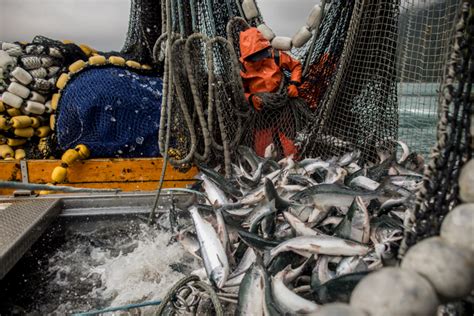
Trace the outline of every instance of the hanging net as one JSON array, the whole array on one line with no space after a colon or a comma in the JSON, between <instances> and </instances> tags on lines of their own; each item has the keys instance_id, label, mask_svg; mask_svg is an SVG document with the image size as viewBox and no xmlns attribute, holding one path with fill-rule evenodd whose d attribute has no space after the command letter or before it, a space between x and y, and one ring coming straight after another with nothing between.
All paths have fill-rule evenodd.
<instances>
[{"instance_id":1,"label":"hanging net","mask_svg":"<svg viewBox=\"0 0 474 316\"><path fill-rule=\"evenodd\" d=\"M411 0L400 3L400 16L398 24L398 47L397 51L398 93L400 124L398 137L405 142L410 148L427 156L432 145L435 141L436 135L436 123L438 116L438 98L449 49L454 33L454 27L460 9L461 1L454 0L434 1L418 1Z\"/></svg>"},{"instance_id":2,"label":"hanging net","mask_svg":"<svg viewBox=\"0 0 474 316\"><path fill-rule=\"evenodd\" d=\"M460 19L456 26L455 40L444 73L444 79L441 87L439 117L436 132L437 142L431 151L430 160L425 170L425 178L422 187L417 196L417 202L408 214L402 253L409 247L421 240L438 234L443 220L447 213L460 203L459 198L459 188L458 179L462 166L472 158L474 147L471 131L473 110L473 90L472 85L474 74L474 10L465 1Z\"/></svg>"},{"instance_id":3,"label":"hanging net","mask_svg":"<svg viewBox=\"0 0 474 316\"><path fill-rule=\"evenodd\" d=\"M260 113L255 111L235 93L243 85L233 72L240 54L239 33L264 21L261 16L248 21L243 17L240 1L220 1L196 0L180 6L180 1L171 1L172 32L185 41L186 72L181 72L180 83L192 91L193 96L188 95L186 103L193 124L186 123L186 114L180 114L180 105L176 104L176 119L181 122L183 136L190 125L195 129L196 145L187 144L183 154L204 161L219 163L226 156L232 156L237 143L255 147L259 140L261 148L270 141L277 147L279 157L286 153L281 143L289 139L296 145L299 157L310 156L328 157L356 149L361 151L365 161L373 161L381 151L394 152L397 138L407 142L410 148L426 154L434 139L436 95L442 76L441 70L447 55L447 48L453 33L455 17L461 6L453 0L427 2L407 1L334 1L325 6L323 18L317 35L300 48L288 52L306 67L296 107L278 106L286 98L284 87L279 96L264 96L277 104ZM226 37L230 45L217 46L208 44L217 36ZM191 30L202 35L187 34ZM212 51L211 57L205 52ZM271 126L279 126L277 131ZM205 137L208 130L210 138Z\"/></svg>"}]
</instances>

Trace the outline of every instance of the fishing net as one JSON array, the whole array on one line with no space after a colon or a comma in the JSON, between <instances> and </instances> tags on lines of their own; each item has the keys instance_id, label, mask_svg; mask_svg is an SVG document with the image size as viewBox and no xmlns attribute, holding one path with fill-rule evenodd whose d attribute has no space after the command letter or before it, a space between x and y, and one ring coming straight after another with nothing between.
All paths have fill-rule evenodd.
<instances>
[{"instance_id":1,"label":"fishing net","mask_svg":"<svg viewBox=\"0 0 474 316\"><path fill-rule=\"evenodd\" d=\"M129 27L126 35L126 39L121 52L127 59L135 60L141 63L152 64L153 58L153 47L160 34L162 33L162 26L161 5L160 1L148 0L132 0L129 19Z\"/></svg>"},{"instance_id":2,"label":"fishing net","mask_svg":"<svg viewBox=\"0 0 474 316\"><path fill-rule=\"evenodd\" d=\"M299 97L307 104L288 109L283 106L259 113L250 109L244 110L237 97L223 102L209 97L209 92L222 99L241 86L240 80L229 75L230 63L227 50L212 48L212 66L206 55L208 41L217 36L227 37L238 59L240 55L238 39L240 32L263 21L261 16L249 21L244 20L240 1L218 1L196 0L181 6L179 1L171 1L172 31L187 39L185 50L188 78L183 84L192 90L193 98L186 101L196 133L196 151L200 160L220 162L225 155L232 155L233 141L226 137L231 135L242 144L256 145L256 132L277 125L284 136L299 145L299 156L329 156L343 154L349 150L360 149L366 162L375 160L379 151L394 152L397 138L405 141L415 150L425 154L431 143L427 136L436 124L431 115L436 113L436 89L442 77L441 68L446 59L448 43L451 39L456 14L459 10L459 3L452 0L427 2L409 1L337 1L325 5L323 19L317 34L301 48L293 49L289 52L306 66ZM274 130L270 139L280 148L279 156L284 155L278 130ZM202 118L204 115L210 135L211 150L205 136ZM195 33L203 33L206 38L191 40L188 33L190 29ZM186 134L185 115L177 114L183 130L180 134ZM187 153L191 152L192 145L188 143ZM276 98L285 99L284 93ZM241 125L246 126L240 135ZM223 115L219 123L219 111Z\"/></svg>"},{"instance_id":3,"label":"fishing net","mask_svg":"<svg viewBox=\"0 0 474 316\"><path fill-rule=\"evenodd\" d=\"M340 155L351 148L361 150L365 160L372 160L376 155L377 150L393 150L389 141L395 139L398 125L395 74L396 25L398 14L398 4L393 1L354 1L349 24L345 38L343 32L337 35L344 38L343 50L336 42L335 46L336 54L319 54L309 69L317 73L323 63L324 73L329 72L329 83L324 94L315 100L309 99L311 106L316 108L314 122L305 133L304 155L317 156ZM337 66L335 77L331 78L331 74ZM341 11L340 19L347 21ZM336 28L343 28L347 27L344 23ZM334 36L334 32L327 35ZM324 89L326 85L320 85Z\"/></svg>"},{"instance_id":4,"label":"fishing net","mask_svg":"<svg viewBox=\"0 0 474 316\"><path fill-rule=\"evenodd\" d=\"M62 91L58 106L58 110L56 126L58 143L61 150L66 150L80 144L84 144L89 147L92 157L153 157L159 154L157 134L160 118L159 106L162 94L162 81L159 77L142 74L122 68L114 67L106 67L104 68L92 68L84 70L78 75L73 77Z\"/></svg>"},{"instance_id":5,"label":"fishing net","mask_svg":"<svg viewBox=\"0 0 474 316\"><path fill-rule=\"evenodd\" d=\"M409 0L401 2L398 26L397 70L398 74L398 93L400 124L398 138L403 141L412 149L428 156L429 151L436 138L436 123L438 116L438 97L443 77L443 73L454 33L454 26L460 9L461 1L455 0L439 0L422 1Z\"/></svg>"},{"instance_id":6,"label":"fishing net","mask_svg":"<svg viewBox=\"0 0 474 316\"><path fill-rule=\"evenodd\" d=\"M474 14L473 9L468 2L464 2L461 16L456 26L455 40L443 75L445 75L441 89L439 113L439 119L437 127L437 142L431 151L430 161L425 170L425 177L422 188L417 195L417 202L407 218L403 251L421 240L439 233L440 226L447 213L459 204L459 186L458 182L460 170L464 164L472 158L473 149L473 141L471 133L471 129L473 110L472 86L474 74Z\"/></svg>"}]
</instances>

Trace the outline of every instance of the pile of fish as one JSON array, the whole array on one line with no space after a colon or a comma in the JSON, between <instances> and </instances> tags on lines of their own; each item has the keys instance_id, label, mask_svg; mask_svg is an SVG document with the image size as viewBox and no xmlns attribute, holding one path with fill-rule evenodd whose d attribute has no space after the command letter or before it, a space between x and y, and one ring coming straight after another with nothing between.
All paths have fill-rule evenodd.
<instances>
[{"instance_id":1,"label":"pile of fish","mask_svg":"<svg viewBox=\"0 0 474 316\"><path fill-rule=\"evenodd\" d=\"M239 147L239 160L233 166L233 178L225 178L213 169L200 166L199 187L207 198L199 203L186 206L192 220L180 226L177 238L186 250L202 260L205 269L196 272L212 283L222 301L232 302L238 314L246 315L281 314L310 314L318 311L321 304L338 301L347 303L352 290L363 277L382 266L395 264L398 248L403 235L403 224L405 212L422 180L423 159L415 153L410 154L406 145L400 142L403 152L398 160L392 155L380 153L378 162L363 167L360 163L360 152L356 151L324 161L319 158L296 161L288 157L277 162L271 158L259 158L249 147Z\"/></svg>"}]
</instances>

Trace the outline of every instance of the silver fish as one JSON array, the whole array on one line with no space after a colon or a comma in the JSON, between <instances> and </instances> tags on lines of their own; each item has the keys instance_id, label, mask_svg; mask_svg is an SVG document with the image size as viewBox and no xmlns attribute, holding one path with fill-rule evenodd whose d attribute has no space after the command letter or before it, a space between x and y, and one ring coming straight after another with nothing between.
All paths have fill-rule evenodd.
<instances>
[{"instance_id":1,"label":"silver fish","mask_svg":"<svg viewBox=\"0 0 474 316\"><path fill-rule=\"evenodd\" d=\"M364 260L358 256L353 256L355 257L346 257L341 260L336 269L336 276L340 276L346 274L357 272L367 271L368 267Z\"/></svg>"},{"instance_id":2,"label":"silver fish","mask_svg":"<svg viewBox=\"0 0 474 316\"><path fill-rule=\"evenodd\" d=\"M272 143L265 148L264 157L266 158L270 158L275 159L277 157L277 153L275 145Z\"/></svg>"},{"instance_id":3,"label":"silver fish","mask_svg":"<svg viewBox=\"0 0 474 316\"><path fill-rule=\"evenodd\" d=\"M311 282L314 286L318 286L334 278L335 277L335 273L330 270L328 266L329 262L329 256L324 255L317 257L317 261L316 264L313 269L312 274L312 278Z\"/></svg>"},{"instance_id":4,"label":"silver fish","mask_svg":"<svg viewBox=\"0 0 474 316\"><path fill-rule=\"evenodd\" d=\"M275 204L275 200L271 202L262 204L261 206L255 208L249 215L242 224L243 227L249 227L251 232L252 230L253 232L255 225L256 225L266 216L276 212Z\"/></svg>"},{"instance_id":5,"label":"silver fish","mask_svg":"<svg viewBox=\"0 0 474 316\"><path fill-rule=\"evenodd\" d=\"M294 252L303 256L308 257L313 254L322 254L338 256L345 256L364 255L369 251L369 247L360 244L352 241L330 236L300 236L284 241L269 251L267 260L269 262L280 253L288 251Z\"/></svg>"},{"instance_id":6,"label":"silver fish","mask_svg":"<svg viewBox=\"0 0 474 316\"><path fill-rule=\"evenodd\" d=\"M275 301L280 310L285 314L296 315L302 315L316 313L320 308L320 306L311 301L307 300L293 292L284 284L283 280L288 272L284 270L276 274L271 280L272 293Z\"/></svg>"},{"instance_id":7,"label":"silver fish","mask_svg":"<svg viewBox=\"0 0 474 316\"><path fill-rule=\"evenodd\" d=\"M177 238L178 242L181 244L184 249L192 255L200 260L202 260L202 259L199 255L200 245L198 239L194 235L189 232L185 231L178 233Z\"/></svg>"},{"instance_id":8,"label":"silver fish","mask_svg":"<svg viewBox=\"0 0 474 316\"><path fill-rule=\"evenodd\" d=\"M264 315L265 295L265 288L264 283L265 275L264 268L257 264L253 264L247 271L241 283L239 291L239 296L237 310L237 315Z\"/></svg>"},{"instance_id":9,"label":"silver fish","mask_svg":"<svg viewBox=\"0 0 474 316\"><path fill-rule=\"evenodd\" d=\"M349 210L342 221L335 229L335 235L344 238L359 242L365 244L369 243L370 237L370 219L367 208L364 203L360 197L356 197L350 207Z\"/></svg>"},{"instance_id":10,"label":"silver fish","mask_svg":"<svg viewBox=\"0 0 474 316\"><path fill-rule=\"evenodd\" d=\"M291 199L304 203L307 202L314 203L323 208L338 207L347 209L352 203L355 197L359 196L365 200L373 199L381 196L380 192L362 191L357 191L335 184L322 184L310 187L292 196Z\"/></svg>"},{"instance_id":11,"label":"silver fish","mask_svg":"<svg viewBox=\"0 0 474 316\"><path fill-rule=\"evenodd\" d=\"M208 278L219 288L223 287L229 274L229 265L225 250L219 239L217 234L212 225L203 219L199 213L197 207L193 206L189 209L193 221L200 246L201 257L203 258L204 263Z\"/></svg>"},{"instance_id":12,"label":"silver fish","mask_svg":"<svg viewBox=\"0 0 474 316\"><path fill-rule=\"evenodd\" d=\"M295 216L288 212L283 212L283 214L286 220L291 226L295 232L297 237L298 236L317 236L319 232L317 232L309 227L308 227L300 220Z\"/></svg>"},{"instance_id":13,"label":"silver fish","mask_svg":"<svg viewBox=\"0 0 474 316\"><path fill-rule=\"evenodd\" d=\"M228 278L232 278L240 275L245 273L256 260L256 255L254 250L250 247L248 247L239 263L239 264L231 274Z\"/></svg>"},{"instance_id":14,"label":"silver fish","mask_svg":"<svg viewBox=\"0 0 474 316\"><path fill-rule=\"evenodd\" d=\"M225 193L213 182L205 175L201 173L201 178L203 181L203 187L205 191L208 198L213 205L221 205L228 204L229 202L225 195Z\"/></svg>"}]
</instances>

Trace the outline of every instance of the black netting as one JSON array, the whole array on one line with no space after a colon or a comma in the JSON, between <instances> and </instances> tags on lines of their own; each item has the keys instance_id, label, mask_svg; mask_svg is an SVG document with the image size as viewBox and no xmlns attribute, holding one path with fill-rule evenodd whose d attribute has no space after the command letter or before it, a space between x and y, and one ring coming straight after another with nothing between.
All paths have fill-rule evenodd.
<instances>
[{"instance_id":1,"label":"black netting","mask_svg":"<svg viewBox=\"0 0 474 316\"><path fill-rule=\"evenodd\" d=\"M335 79L336 70L340 60L344 46L354 3L353 1L340 1L329 7L321 24L320 34L316 42L311 56L307 56L309 64L307 71L304 77L304 81L300 89L300 95L308 104L311 109L317 109L320 102L327 95L330 85Z\"/></svg>"},{"instance_id":2,"label":"black netting","mask_svg":"<svg viewBox=\"0 0 474 316\"><path fill-rule=\"evenodd\" d=\"M365 159L370 160L375 159L377 151L384 150L393 150L393 142L396 138L398 122L397 107L397 95L395 73L396 28L398 13L398 3L391 1L370 1L360 2L356 1L352 10L351 19L345 38L344 32L336 33L338 38L344 38L344 46L341 59L337 64L337 75L324 95L316 99L316 118L311 128L307 133L304 145L305 155L314 156L338 155L344 153L348 147L361 150ZM322 73L319 69L323 68L325 73L332 72L341 53L332 55L330 51L315 58L316 64L314 68L316 73ZM347 21L347 17L341 14L338 18L342 21ZM336 42L334 46L336 52L340 51L340 45ZM344 23L337 26L344 29ZM324 84L319 89L327 89ZM315 93L323 94L316 89Z\"/></svg>"},{"instance_id":3,"label":"black netting","mask_svg":"<svg viewBox=\"0 0 474 316\"><path fill-rule=\"evenodd\" d=\"M162 30L161 1L149 0L132 0L131 5L129 21L129 26L125 42L121 51L121 53L129 59L143 63L152 64L153 60L153 48L156 41L160 35Z\"/></svg>"}]
</instances>

